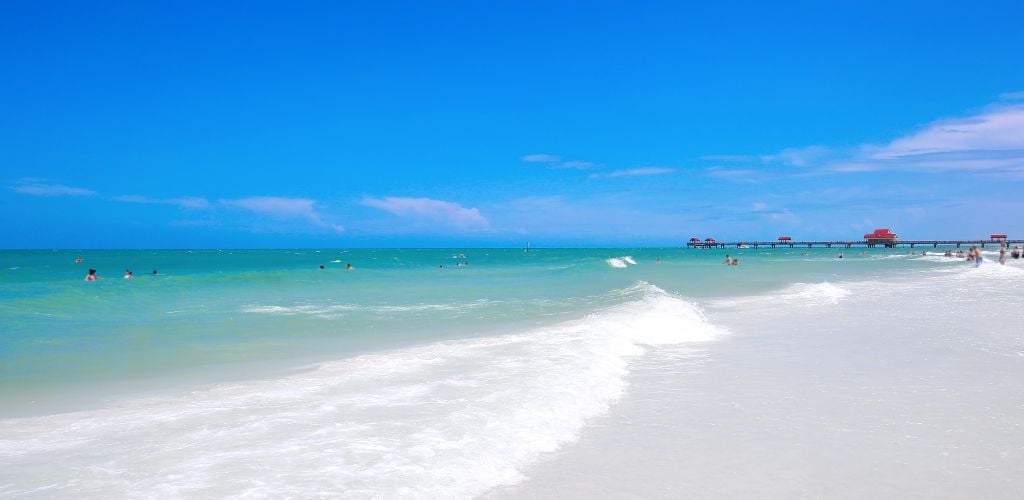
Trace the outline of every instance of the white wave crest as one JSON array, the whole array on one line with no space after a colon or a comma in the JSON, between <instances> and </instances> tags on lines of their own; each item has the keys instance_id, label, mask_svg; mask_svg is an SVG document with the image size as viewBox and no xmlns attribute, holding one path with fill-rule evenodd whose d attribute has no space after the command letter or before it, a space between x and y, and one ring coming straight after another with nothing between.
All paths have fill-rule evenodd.
<instances>
[{"instance_id":1,"label":"white wave crest","mask_svg":"<svg viewBox=\"0 0 1024 500\"><path fill-rule=\"evenodd\" d=\"M111 498L129 496L180 497L311 497L325 494L350 498L470 498L497 486L522 480L521 468L576 438L588 420L605 412L626 391L630 360L655 345L711 340L720 333L693 304L643 283L642 297L589 315L584 318L518 334L444 342L319 364L306 371L275 379L227 383L179 394L123 401L108 408L46 416L0 420L0 495L24 495L45 491L46 496Z\"/></svg>"},{"instance_id":2,"label":"white wave crest","mask_svg":"<svg viewBox=\"0 0 1024 500\"><path fill-rule=\"evenodd\" d=\"M621 256L623 257L610 258L605 261L610 265L615 268L626 268L629 264L636 265L635 260L630 256Z\"/></svg>"}]
</instances>

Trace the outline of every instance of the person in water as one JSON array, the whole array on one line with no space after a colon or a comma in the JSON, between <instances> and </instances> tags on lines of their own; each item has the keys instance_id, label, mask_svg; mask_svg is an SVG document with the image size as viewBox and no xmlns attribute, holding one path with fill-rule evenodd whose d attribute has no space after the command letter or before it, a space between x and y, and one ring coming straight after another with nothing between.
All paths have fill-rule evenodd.
<instances>
[{"instance_id":1,"label":"person in water","mask_svg":"<svg viewBox=\"0 0 1024 500\"><path fill-rule=\"evenodd\" d=\"M1001 265L1005 265L1006 259L1006 246L1005 242L1001 243L1000 247L999 258L999 262Z\"/></svg>"},{"instance_id":2,"label":"person in water","mask_svg":"<svg viewBox=\"0 0 1024 500\"><path fill-rule=\"evenodd\" d=\"M152 271L152 275L158 275L158 271L157 269L153 269Z\"/></svg>"},{"instance_id":3,"label":"person in water","mask_svg":"<svg viewBox=\"0 0 1024 500\"><path fill-rule=\"evenodd\" d=\"M732 261L732 260L728 254L725 257L725 261L723 262L727 265L731 265Z\"/></svg>"},{"instance_id":4,"label":"person in water","mask_svg":"<svg viewBox=\"0 0 1024 500\"><path fill-rule=\"evenodd\" d=\"M93 269L89 269L87 275L85 279L87 281L96 281L102 279L96 275L97 270Z\"/></svg>"},{"instance_id":5,"label":"person in water","mask_svg":"<svg viewBox=\"0 0 1024 500\"><path fill-rule=\"evenodd\" d=\"M123 275L124 279L129 279L133 278L133 273L130 269L126 269L124 276Z\"/></svg>"},{"instance_id":6,"label":"person in water","mask_svg":"<svg viewBox=\"0 0 1024 500\"><path fill-rule=\"evenodd\" d=\"M319 270L320 268L321 270L325 269L325 268L324 264L320 264L319 266Z\"/></svg>"},{"instance_id":7,"label":"person in water","mask_svg":"<svg viewBox=\"0 0 1024 500\"><path fill-rule=\"evenodd\" d=\"M838 256L839 259L843 259L844 257L844 253L842 252L840 252Z\"/></svg>"},{"instance_id":8,"label":"person in water","mask_svg":"<svg viewBox=\"0 0 1024 500\"><path fill-rule=\"evenodd\" d=\"M977 246L972 246L968 252L967 256L967 260L975 262L975 268L981 265L983 261L980 251Z\"/></svg>"},{"instance_id":9,"label":"person in water","mask_svg":"<svg viewBox=\"0 0 1024 500\"><path fill-rule=\"evenodd\" d=\"M350 263L346 263L346 270L350 270L354 269L352 265Z\"/></svg>"}]
</instances>

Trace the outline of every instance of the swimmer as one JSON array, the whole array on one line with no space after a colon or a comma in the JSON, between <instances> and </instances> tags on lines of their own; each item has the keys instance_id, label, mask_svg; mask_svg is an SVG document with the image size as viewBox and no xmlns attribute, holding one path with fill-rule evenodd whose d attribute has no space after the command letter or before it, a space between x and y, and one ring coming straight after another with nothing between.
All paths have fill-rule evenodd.
<instances>
[{"instance_id":1,"label":"swimmer","mask_svg":"<svg viewBox=\"0 0 1024 500\"><path fill-rule=\"evenodd\" d=\"M153 269L152 271L152 275L158 275L158 271L157 269Z\"/></svg>"},{"instance_id":2,"label":"swimmer","mask_svg":"<svg viewBox=\"0 0 1024 500\"><path fill-rule=\"evenodd\" d=\"M87 275L85 279L87 281L96 281L102 279L96 275L97 270L93 269L89 269Z\"/></svg>"},{"instance_id":3,"label":"swimmer","mask_svg":"<svg viewBox=\"0 0 1024 500\"><path fill-rule=\"evenodd\" d=\"M125 278L123 279L129 279L133 278L133 272L129 269L127 269L123 277Z\"/></svg>"},{"instance_id":4,"label":"swimmer","mask_svg":"<svg viewBox=\"0 0 1024 500\"><path fill-rule=\"evenodd\" d=\"M842 252L840 252L838 256L838 259L843 259L844 257L844 253Z\"/></svg>"},{"instance_id":5,"label":"swimmer","mask_svg":"<svg viewBox=\"0 0 1024 500\"><path fill-rule=\"evenodd\" d=\"M346 263L346 270L350 270L354 269L352 265L350 263Z\"/></svg>"},{"instance_id":6,"label":"swimmer","mask_svg":"<svg viewBox=\"0 0 1024 500\"><path fill-rule=\"evenodd\" d=\"M76 257L75 259L75 263L82 263L83 261L84 260L80 257Z\"/></svg>"},{"instance_id":7,"label":"swimmer","mask_svg":"<svg viewBox=\"0 0 1024 500\"><path fill-rule=\"evenodd\" d=\"M319 270L320 268L321 270L325 269L325 268L324 264L320 264L319 266Z\"/></svg>"},{"instance_id":8,"label":"swimmer","mask_svg":"<svg viewBox=\"0 0 1024 500\"><path fill-rule=\"evenodd\" d=\"M1005 243L1001 243L1000 247L999 258L999 262L1001 265L1005 265L1006 257L1006 245Z\"/></svg>"},{"instance_id":9,"label":"swimmer","mask_svg":"<svg viewBox=\"0 0 1024 500\"><path fill-rule=\"evenodd\" d=\"M980 266L983 260L980 251L976 245L972 245L968 252L967 256L967 260L975 262L975 267Z\"/></svg>"},{"instance_id":10,"label":"swimmer","mask_svg":"<svg viewBox=\"0 0 1024 500\"><path fill-rule=\"evenodd\" d=\"M656 258L656 264L660 264L661 262L660 256L659 258Z\"/></svg>"},{"instance_id":11,"label":"swimmer","mask_svg":"<svg viewBox=\"0 0 1024 500\"><path fill-rule=\"evenodd\" d=\"M728 254L725 257L725 261L723 262L727 265L731 265L731 259L729 255Z\"/></svg>"},{"instance_id":12,"label":"swimmer","mask_svg":"<svg viewBox=\"0 0 1024 500\"><path fill-rule=\"evenodd\" d=\"M739 264L739 263L738 259L733 258L731 262L731 265L734 266L738 266Z\"/></svg>"}]
</instances>

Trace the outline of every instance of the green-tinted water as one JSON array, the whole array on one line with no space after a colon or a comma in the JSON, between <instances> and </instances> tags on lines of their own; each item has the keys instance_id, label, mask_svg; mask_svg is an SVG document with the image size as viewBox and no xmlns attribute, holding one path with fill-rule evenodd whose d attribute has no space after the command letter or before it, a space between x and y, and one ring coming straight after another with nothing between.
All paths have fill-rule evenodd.
<instances>
[{"instance_id":1,"label":"green-tinted water","mask_svg":"<svg viewBox=\"0 0 1024 500\"><path fill-rule=\"evenodd\" d=\"M783 288L793 283L873 278L953 263L934 258L908 257L905 250L846 251L846 259L837 259L838 249L784 249L771 250L609 249L539 249L527 253L520 249L214 250L0 251L0 399L44 397L49 392L210 370L241 370L263 362L285 366L292 360L323 359L441 339L493 335L579 317L624 299L618 292L642 281L694 300L755 294ZM101 281L85 282L88 268L97 268ZM740 266L722 265L726 253L740 259ZM121 278L126 268L134 271L134 279Z\"/></svg>"}]
</instances>

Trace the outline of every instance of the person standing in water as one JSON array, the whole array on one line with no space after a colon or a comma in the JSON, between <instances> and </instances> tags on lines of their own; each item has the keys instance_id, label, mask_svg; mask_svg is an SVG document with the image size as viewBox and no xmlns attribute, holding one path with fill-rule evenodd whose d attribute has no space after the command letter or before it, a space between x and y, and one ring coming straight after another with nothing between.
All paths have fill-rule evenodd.
<instances>
[{"instance_id":1,"label":"person standing in water","mask_svg":"<svg viewBox=\"0 0 1024 500\"><path fill-rule=\"evenodd\" d=\"M97 270L89 268L87 275L85 279L87 281L96 281L102 279L96 275Z\"/></svg>"},{"instance_id":2,"label":"person standing in water","mask_svg":"<svg viewBox=\"0 0 1024 500\"><path fill-rule=\"evenodd\" d=\"M999 258L999 262L1001 265L1005 265L1006 259L1006 244L1004 241L1000 246Z\"/></svg>"}]
</instances>

